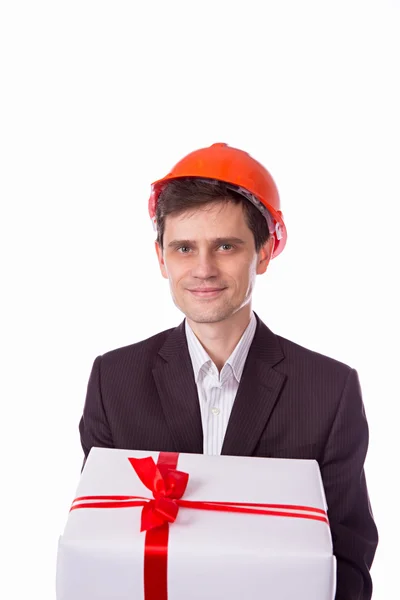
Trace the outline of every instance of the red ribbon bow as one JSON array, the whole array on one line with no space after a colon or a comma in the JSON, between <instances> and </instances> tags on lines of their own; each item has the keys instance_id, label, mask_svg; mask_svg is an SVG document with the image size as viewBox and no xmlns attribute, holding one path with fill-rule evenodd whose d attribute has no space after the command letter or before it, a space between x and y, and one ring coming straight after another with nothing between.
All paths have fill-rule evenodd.
<instances>
[{"instance_id":1,"label":"red ribbon bow","mask_svg":"<svg viewBox=\"0 0 400 600\"><path fill-rule=\"evenodd\" d=\"M147 457L142 459L134 458L129 458L129 461L133 467L142 483L153 493L154 500L150 500L143 506L141 520L141 531L147 531L165 524L174 522L178 513L179 507L176 501L182 498L187 486L189 475L185 473L161 464L157 466L151 457Z\"/></svg>"}]
</instances>

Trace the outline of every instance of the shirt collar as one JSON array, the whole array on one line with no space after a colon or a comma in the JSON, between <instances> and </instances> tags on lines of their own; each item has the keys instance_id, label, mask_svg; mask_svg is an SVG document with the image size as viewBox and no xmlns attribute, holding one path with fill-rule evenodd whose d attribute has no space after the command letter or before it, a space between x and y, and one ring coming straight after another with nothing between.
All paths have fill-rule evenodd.
<instances>
[{"instance_id":1,"label":"shirt collar","mask_svg":"<svg viewBox=\"0 0 400 600\"><path fill-rule=\"evenodd\" d=\"M237 381L240 382L244 367L250 347L254 337L257 323L256 318L252 310L250 321L238 343L233 351L227 360L225 364L229 364ZM191 358L196 384L201 370L206 363L213 364L212 360L192 330L192 329L185 318L185 329L188 345L189 353Z\"/></svg>"}]
</instances>

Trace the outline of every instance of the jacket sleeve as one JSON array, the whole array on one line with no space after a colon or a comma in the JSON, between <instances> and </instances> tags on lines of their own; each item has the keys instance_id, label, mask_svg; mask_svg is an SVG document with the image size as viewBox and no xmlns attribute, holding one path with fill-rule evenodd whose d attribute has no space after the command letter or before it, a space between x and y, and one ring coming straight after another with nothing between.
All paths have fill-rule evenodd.
<instances>
[{"instance_id":1,"label":"jacket sleeve","mask_svg":"<svg viewBox=\"0 0 400 600\"><path fill-rule=\"evenodd\" d=\"M93 446L113 448L114 445L110 428L103 402L101 386L101 363L102 357L98 356L95 360L91 372L87 388L87 394L82 417L80 421L79 427L81 443L83 449L85 462L90 450Z\"/></svg>"},{"instance_id":2,"label":"jacket sleeve","mask_svg":"<svg viewBox=\"0 0 400 600\"><path fill-rule=\"evenodd\" d=\"M337 581L336 600L370 600L372 593L372 585L370 570L378 543L378 534L370 506L364 469L364 464L368 447L368 426L363 404L358 375L355 370L350 370L327 441L321 466L321 471L328 507L328 514L332 531L333 549L337 562Z\"/></svg>"}]
</instances>

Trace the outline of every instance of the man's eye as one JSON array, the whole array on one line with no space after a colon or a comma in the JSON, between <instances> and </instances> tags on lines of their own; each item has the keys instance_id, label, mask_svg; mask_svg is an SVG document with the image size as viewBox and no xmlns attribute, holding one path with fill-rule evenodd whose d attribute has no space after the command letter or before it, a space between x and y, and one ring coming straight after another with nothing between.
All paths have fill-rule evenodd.
<instances>
[{"instance_id":1,"label":"man's eye","mask_svg":"<svg viewBox=\"0 0 400 600\"><path fill-rule=\"evenodd\" d=\"M190 252L191 250L192 249L188 246L181 246L177 248L177 250L179 253L186 254ZM225 251L229 251L233 249L235 247L231 244L222 244L218 247L221 248Z\"/></svg>"}]
</instances>

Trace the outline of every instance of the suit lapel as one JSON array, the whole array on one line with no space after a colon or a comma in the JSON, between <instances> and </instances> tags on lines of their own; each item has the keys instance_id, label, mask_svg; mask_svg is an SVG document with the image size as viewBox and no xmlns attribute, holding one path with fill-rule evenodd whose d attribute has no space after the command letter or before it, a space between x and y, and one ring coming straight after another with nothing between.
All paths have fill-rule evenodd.
<instances>
[{"instance_id":1,"label":"suit lapel","mask_svg":"<svg viewBox=\"0 0 400 600\"><path fill-rule=\"evenodd\" d=\"M248 355L230 417L222 449L222 454L231 455L251 456L266 426L277 401L286 377L272 368L285 357L276 337L256 315L257 319L257 328Z\"/></svg>"},{"instance_id":2,"label":"suit lapel","mask_svg":"<svg viewBox=\"0 0 400 600\"><path fill-rule=\"evenodd\" d=\"M162 405L165 418L175 444L176 451L190 453L203 453L203 437L200 408L196 384L194 378L193 369L189 353L183 321L180 325L171 332L158 354L163 358L161 365L153 369L153 374Z\"/></svg>"},{"instance_id":3,"label":"suit lapel","mask_svg":"<svg viewBox=\"0 0 400 600\"><path fill-rule=\"evenodd\" d=\"M252 454L266 426L277 401L286 377L273 368L277 364L285 357L276 337L257 316L257 328L248 355L230 417L222 449L222 454L248 456ZM203 436L199 400L186 338L184 320L178 327L172 330L159 352L161 359L160 364L153 369L153 374L162 405L165 418L178 452L203 453Z\"/></svg>"}]
</instances>

